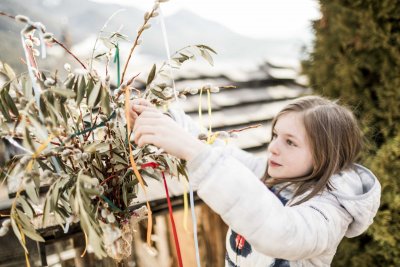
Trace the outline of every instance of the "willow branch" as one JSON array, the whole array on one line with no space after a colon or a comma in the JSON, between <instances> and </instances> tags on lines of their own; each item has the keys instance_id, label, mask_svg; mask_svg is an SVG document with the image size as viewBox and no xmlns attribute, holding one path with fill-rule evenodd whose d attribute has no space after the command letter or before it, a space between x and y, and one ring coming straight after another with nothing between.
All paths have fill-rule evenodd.
<instances>
[{"instance_id":1,"label":"willow branch","mask_svg":"<svg viewBox=\"0 0 400 267\"><path fill-rule=\"evenodd\" d=\"M87 68L72 52L62 43L55 38L53 36L52 40L60 46L69 54L86 70L87 70ZM29 21L25 23L40 31L43 33L45 33L44 29L42 28L37 27L35 24ZM0 15L10 18L14 20L16 19L16 16L11 15L2 11L0 11Z\"/></svg>"},{"instance_id":2,"label":"willow branch","mask_svg":"<svg viewBox=\"0 0 400 267\"><path fill-rule=\"evenodd\" d=\"M151 12L147 15L146 15L143 23L135 39L133 46L131 47L129 55L126 63L125 64L121 78L121 84L123 83L125 74L130 60L134 50L139 44L139 39L146 28L145 27L151 17L155 16L155 11L157 8L158 7L154 7Z\"/></svg>"}]
</instances>

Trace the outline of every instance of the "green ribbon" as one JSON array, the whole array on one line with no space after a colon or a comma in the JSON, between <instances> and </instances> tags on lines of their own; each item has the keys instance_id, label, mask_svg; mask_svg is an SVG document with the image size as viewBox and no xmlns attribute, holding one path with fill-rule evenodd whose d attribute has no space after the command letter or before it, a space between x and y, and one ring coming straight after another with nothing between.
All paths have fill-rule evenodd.
<instances>
[{"instance_id":1,"label":"green ribbon","mask_svg":"<svg viewBox=\"0 0 400 267\"><path fill-rule=\"evenodd\" d=\"M117 207L112 201L105 196L104 195L100 195L101 198L109 204L112 209L118 211L118 212L122 212L122 210Z\"/></svg>"},{"instance_id":2,"label":"green ribbon","mask_svg":"<svg viewBox=\"0 0 400 267\"><path fill-rule=\"evenodd\" d=\"M107 122L116 117L116 114L114 110L109 117L104 121L100 123L89 128L85 129L81 131L76 132L70 135L67 139L67 141L74 137L85 134L98 128L101 127L105 126ZM65 144L64 141L61 145L63 146Z\"/></svg>"},{"instance_id":3,"label":"green ribbon","mask_svg":"<svg viewBox=\"0 0 400 267\"><path fill-rule=\"evenodd\" d=\"M118 42L115 46L116 50L114 58L114 63L117 63L117 89L120 85L120 56L119 49L119 45Z\"/></svg>"}]
</instances>

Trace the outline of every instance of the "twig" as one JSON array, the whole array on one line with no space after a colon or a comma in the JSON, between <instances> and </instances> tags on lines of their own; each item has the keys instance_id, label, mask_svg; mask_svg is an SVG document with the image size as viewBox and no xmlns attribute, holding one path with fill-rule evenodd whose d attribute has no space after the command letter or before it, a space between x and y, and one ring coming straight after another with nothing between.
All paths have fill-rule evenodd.
<instances>
[{"instance_id":1,"label":"twig","mask_svg":"<svg viewBox=\"0 0 400 267\"><path fill-rule=\"evenodd\" d=\"M263 125L261 124L257 124L255 125L251 125L243 128L237 129L235 129L227 131L229 133L234 133L243 131L248 129L257 128Z\"/></svg>"},{"instance_id":2,"label":"twig","mask_svg":"<svg viewBox=\"0 0 400 267\"><path fill-rule=\"evenodd\" d=\"M86 70L87 70L87 68L73 53L63 44L59 41L53 37L53 39L52 40L59 45L69 54L77 61L79 62L82 67ZM90 76L90 73L89 74Z\"/></svg>"},{"instance_id":3,"label":"twig","mask_svg":"<svg viewBox=\"0 0 400 267\"><path fill-rule=\"evenodd\" d=\"M102 28L99 32L96 39L93 47L90 61L89 65L90 71L91 73L93 61L94 55L96 49L97 43L99 39L101 34L105 29L108 25L108 24L112 19L112 18L120 12L123 11L125 11L125 9L119 9L110 16L105 23Z\"/></svg>"},{"instance_id":4,"label":"twig","mask_svg":"<svg viewBox=\"0 0 400 267\"><path fill-rule=\"evenodd\" d=\"M100 185L102 185L109 181L110 179L119 176L117 175L112 175L108 177L101 182Z\"/></svg>"},{"instance_id":5,"label":"twig","mask_svg":"<svg viewBox=\"0 0 400 267\"><path fill-rule=\"evenodd\" d=\"M0 15L8 17L15 20L15 16L13 16L4 12L0 11Z\"/></svg>"},{"instance_id":6,"label":"twig","mask_svg":"<svg viewBox=\"0 0 400 267\"><path fill-rule=\"evenodd\" d=\"M53 36L52 40L59 45L69 54L76 60L77 60L84 69L87 70L87 68L72 52L62 43L55 38ZM27 24L33 27L38 30L39 30L43 33L45 33L44 29L40 28L39 28L34 24L29 21L25 24ZM7 13L0 11L0 15L5 16L14 20L15 20L16 17ZM90 73L89 74L90 76Z\"/></svg>"},{"instance_id":7,"label":"twig","mask_svg":"<svg viewBox=\"0 0 400 267\"><path fill-rule=\"evenodd\" d=\"M152 16L153 16L156 9L156 8L153 7L152 11L146 16L145 17L143 24L138 32L133 45L131 48L127 61L125 64L121 78L121 84L123 83L125 74L130 60L134 50L137 47L139 39L141 36L141 35L145 29L145 26Z\"/></svg>"},{"instance_id":8,"label":"twig","mask_svg":"<svg viewBox=\"0 0 400 267\"><path fill-rule=\"evenodd\" d=\"M141 74L139 73L138 73L129 80L126 85L123 86L128 86L132 84L132 82ZM121 90L122 88L120 90L115 97L116 101L124 92L125 94L125 90ZM132 89L136 91L137 91L140 96L140 91L134 88ZM122 86L122 81L121 84Z\"/></svg>"}]
</instances>

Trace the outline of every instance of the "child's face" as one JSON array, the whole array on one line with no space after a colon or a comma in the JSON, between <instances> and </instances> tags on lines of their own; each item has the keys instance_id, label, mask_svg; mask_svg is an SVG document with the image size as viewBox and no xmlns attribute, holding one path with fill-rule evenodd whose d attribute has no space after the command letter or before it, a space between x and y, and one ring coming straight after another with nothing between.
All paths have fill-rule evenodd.
<instances>
[{"instance_id":1,"label":"child's face","mask_svg":"<svg viewBox=\"0 0 400 267\"><path fill-rule=\"evenodd\" d=\"M268 147L268 174L273 178L291 178L304 176L312 170L313 164L311 149L309 144L304 125L302 115L296 112L290 112L280 116L275 125L273 132L273 137Z\"/></svg>"}]
</instances>

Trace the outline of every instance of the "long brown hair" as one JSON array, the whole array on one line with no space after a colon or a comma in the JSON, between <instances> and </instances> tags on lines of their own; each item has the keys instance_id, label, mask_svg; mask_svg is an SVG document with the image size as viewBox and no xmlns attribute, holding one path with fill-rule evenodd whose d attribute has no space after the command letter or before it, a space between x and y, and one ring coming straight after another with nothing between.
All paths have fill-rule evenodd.
<instances>
[{"instance_id":1,"label":"long brown hair","mask_svg":"<svg viewBox=\"0 0 400 267\"><path fill-rule=\"evenodd\" d=\"M280 191L288 186L295 185L294 198L302 195L301 199L292 205L297 205L306 201L326 189L333 190L328 179L333 175L349 168L355 163L362 147L362 136L356 119L351 111L347 108L338 104L335 102L319 96L307 96L296 99L281 110L277 115L272 122L272 132L277 121L283 115L292 112L297 112L302 114L304 125L311 149L313 161L313 169L308 175L301 177L277 179L269 176L267 167L263 179L269 187L279 184L284 184ZM307 192L309 192L306 196L302 196Z\"/></svg>"}]
</instances>

